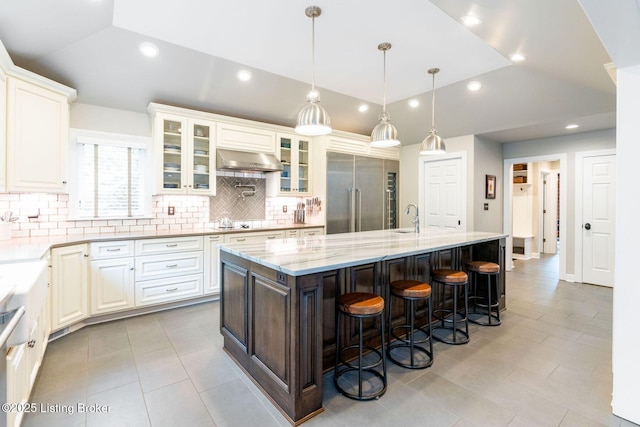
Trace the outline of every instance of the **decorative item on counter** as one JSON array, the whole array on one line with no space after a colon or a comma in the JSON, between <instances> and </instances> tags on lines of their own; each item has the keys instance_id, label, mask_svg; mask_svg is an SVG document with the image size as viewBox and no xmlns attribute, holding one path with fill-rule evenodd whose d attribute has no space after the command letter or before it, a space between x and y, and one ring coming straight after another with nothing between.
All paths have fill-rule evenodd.
<instances>
[{"instance_id":1,"label":"decorative item on counter","mask_svg":"<svg viewBox=\"0 0 640 427\"><path fill-rule=\"evenodd\" d=\"M315 215L320 212L321 208L321 202L318 197L314 197L310 199L306 199L306 206L307 214L310 215Z\"/></svg>"},{"instance_id":2,"label":"decorative item on counter","mask_svg":"<svg viewBox=\"0 0 640 427\"><path fill-rule=\"evenodd\" d=\"M18 221L18 217L13 216L13 211L6 211L0 218L0 240L7 240L11 239L11 233L12 227L11 223Z\"/></svg>"}]
</instances>

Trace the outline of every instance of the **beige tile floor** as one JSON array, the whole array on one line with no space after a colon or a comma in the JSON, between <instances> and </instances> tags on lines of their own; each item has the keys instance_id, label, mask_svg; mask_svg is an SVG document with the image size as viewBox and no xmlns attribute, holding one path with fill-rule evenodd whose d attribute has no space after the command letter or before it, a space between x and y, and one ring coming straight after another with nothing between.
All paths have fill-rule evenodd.
<instances>
[{"instance_id":1,"label":"beige tile floor","mask_svg":"<svg viewBox=\"0 0 640 427\"><path fill-rule=\"evenodd\" d=\"M471 343L461 346L435 345L435 362L430 369L411 371L389 364L389 385L387 393L377 402L356 402L337 394L330 378L325 379L324 412L306 423L307 427L324 426L625 426L634 425L611 414L610 404L612 387L611 348L612 289L558 281L557 257L546 257L540 260L516 261L514 270L507 274L507 310L502 314L503 324L498 327L471 326ZM50 343L32 397L32 402L49 404L51 411L26 414L23 426L289 426L287 422L223 352L219 326L219 302L214 302L88 327ZM90 408L108 407L108 412L78 412L78 403Z\"/></svg>"}]
</instances>

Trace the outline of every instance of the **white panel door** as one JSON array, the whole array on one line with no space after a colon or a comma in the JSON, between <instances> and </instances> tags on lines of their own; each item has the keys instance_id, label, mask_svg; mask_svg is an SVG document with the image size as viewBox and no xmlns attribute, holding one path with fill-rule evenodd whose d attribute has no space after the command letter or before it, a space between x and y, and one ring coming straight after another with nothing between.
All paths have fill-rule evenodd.
<instances>
[{"instance_id":1,"label":"white panel door","mask_svg":"<svg viewBox=\"0 0 640 427\"><path fill-rule=\"evenodd\" d=\"M552 171L545 175L543 202L543 253L550 254L556 254L557 250L558 226L558 171Z\"/></svg>"},{"instance_id":2,"label":"white panel door","mask_svg":"<svg viewBox=\"0 0 640 427\"><path fill-rule=\"evenodd\" d=\"M425 218L425 226L429 228L452 229L462 229L463 209L463 203L464 199L462 181L462 158L457 158L425 162L424 184Z\"/></svg>"},{"instance_id":3,"label":"white panel door","mask_svg":"<svg viewBox=\"0 0 640 427\"><path fill-rule=\"evenodd\" d=\"M583 243L583 282L606 286L613 286L614 280L615 216L615 155L603 155L605 156L585 157L583 163L583 219L582 223Z\"/></svg>"}]
</instances>

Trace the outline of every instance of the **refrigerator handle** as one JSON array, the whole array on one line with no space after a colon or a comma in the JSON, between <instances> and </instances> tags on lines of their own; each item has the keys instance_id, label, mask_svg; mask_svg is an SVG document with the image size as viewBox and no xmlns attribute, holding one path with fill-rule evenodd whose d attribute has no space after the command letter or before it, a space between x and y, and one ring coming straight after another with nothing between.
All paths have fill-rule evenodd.
<instances>
[{"instance_id":1,"label":"refrigerator handle","mask_svg":"<svg viewBox=\"0 0 640 427\"><path fill-rule=\"evenodd\" d=\"M354 196L353 192L354 188L348 188L349 204L348 202L349 210L349 214L348 212L349 220L349 231L354 233L355 229L355 217L354 208L355 210L354 201Z\"/></svg>"},{"instance_id":2,"label":"refrigerator handle","mask_svg":"<svg viewBox=\"0 0 640 427\"><path fill-rule=\"evenodd\" d=\"M362 228L361 223L361 211L362 213L361 204L362 195L361 197L361 191L359 188L355 188L358 200L358 208L357 231L362 231L361 228Z\"/></svg>"}]
</instances>

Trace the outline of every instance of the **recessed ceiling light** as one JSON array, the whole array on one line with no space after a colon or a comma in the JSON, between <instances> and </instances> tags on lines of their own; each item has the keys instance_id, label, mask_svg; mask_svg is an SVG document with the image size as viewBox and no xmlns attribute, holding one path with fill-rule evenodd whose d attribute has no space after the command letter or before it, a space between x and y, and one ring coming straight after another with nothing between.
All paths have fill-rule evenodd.
<instances>
[{"instance_id":1,"label":"recessed ceiling light","mask_svg":"<svg viewBox=\"0 0 640 427\"><path fill-rule=\"evenodd\" d=\"M515 53L511 55L510 56L511 61L516 62L521 62L525 60L526 58L525 56L519 53Z\"/></svg>"},{"instance_id":2,"label":"recessed ceiling light","mask_svg":"<svg viewBox=\"0 0 640 427\"><path fill-rule=\"evenodd\" d=\"M467 84L466 86L468 90L473 91L478 91L482 86L481 82L477 81L472 81L468 83Z\"/></svg>"},{"instance_id":3,"label":"recessed ceiling light","mask_svg":"<svg viewBox=\"0 0 640 427\"><path fill-rule=\"evenodd\" d=\"M241 81L245 82L251 79L252 75L250 71L248 70L239 70L237 74L237 78Z\"/></svg>"},{"instance_id":4,"label":"recessed ceiling light","mask_svg":"<svg viewBox=\"0 0 640 427\"><path fill-rule=\"evenodd\" d=\"M358 107L358 111L362 113L368 111L369 107L369 105L367 104L362 104Z\"/></svg>"},{"instance_id":5,"label":"recessed ceiling light","mask_svg":"<svg viewBox=\"0 0 640 427\"><path fill-rule=\"evenodd\" d=\"M410 99L408 102L409 106L413 108L417 108L420 104L420 102L416 99Z\"/></svg>"},{"instance_id":6,"label":"recessed ceiling light","mask_svg":"<svg viewBox=\"0 0 640 427\"><path fill-rule=\"evenodd\" d=\"M570 124L566 126L565 125L565 129L574 129L579 127L579 125L575 124Z\"/></svg>"},{"instance_id":7,"label":"recessed ceiling light","mask_svg":"<svg viewBox=\"0 0 640 427\"><path fill-rule=\"evenodd\" d=\"M462 21L464 25L468 27L472 27L477 25L481 23L480 19L477 17L473 15L466 15L461 18Z\"/></svg>"},{"instance_id":8,"label":"recessed ceiling light","mask_svg":"<svg viewBox=\"0 0 640 427\"><path fill-rule=\"evenodd\" d=\"M139 45L139 49L142 54L147 57L151 58L157 56L159 53L159 48L154 44L150 42L144 42Z\"/></svg>"}]
</instances>

